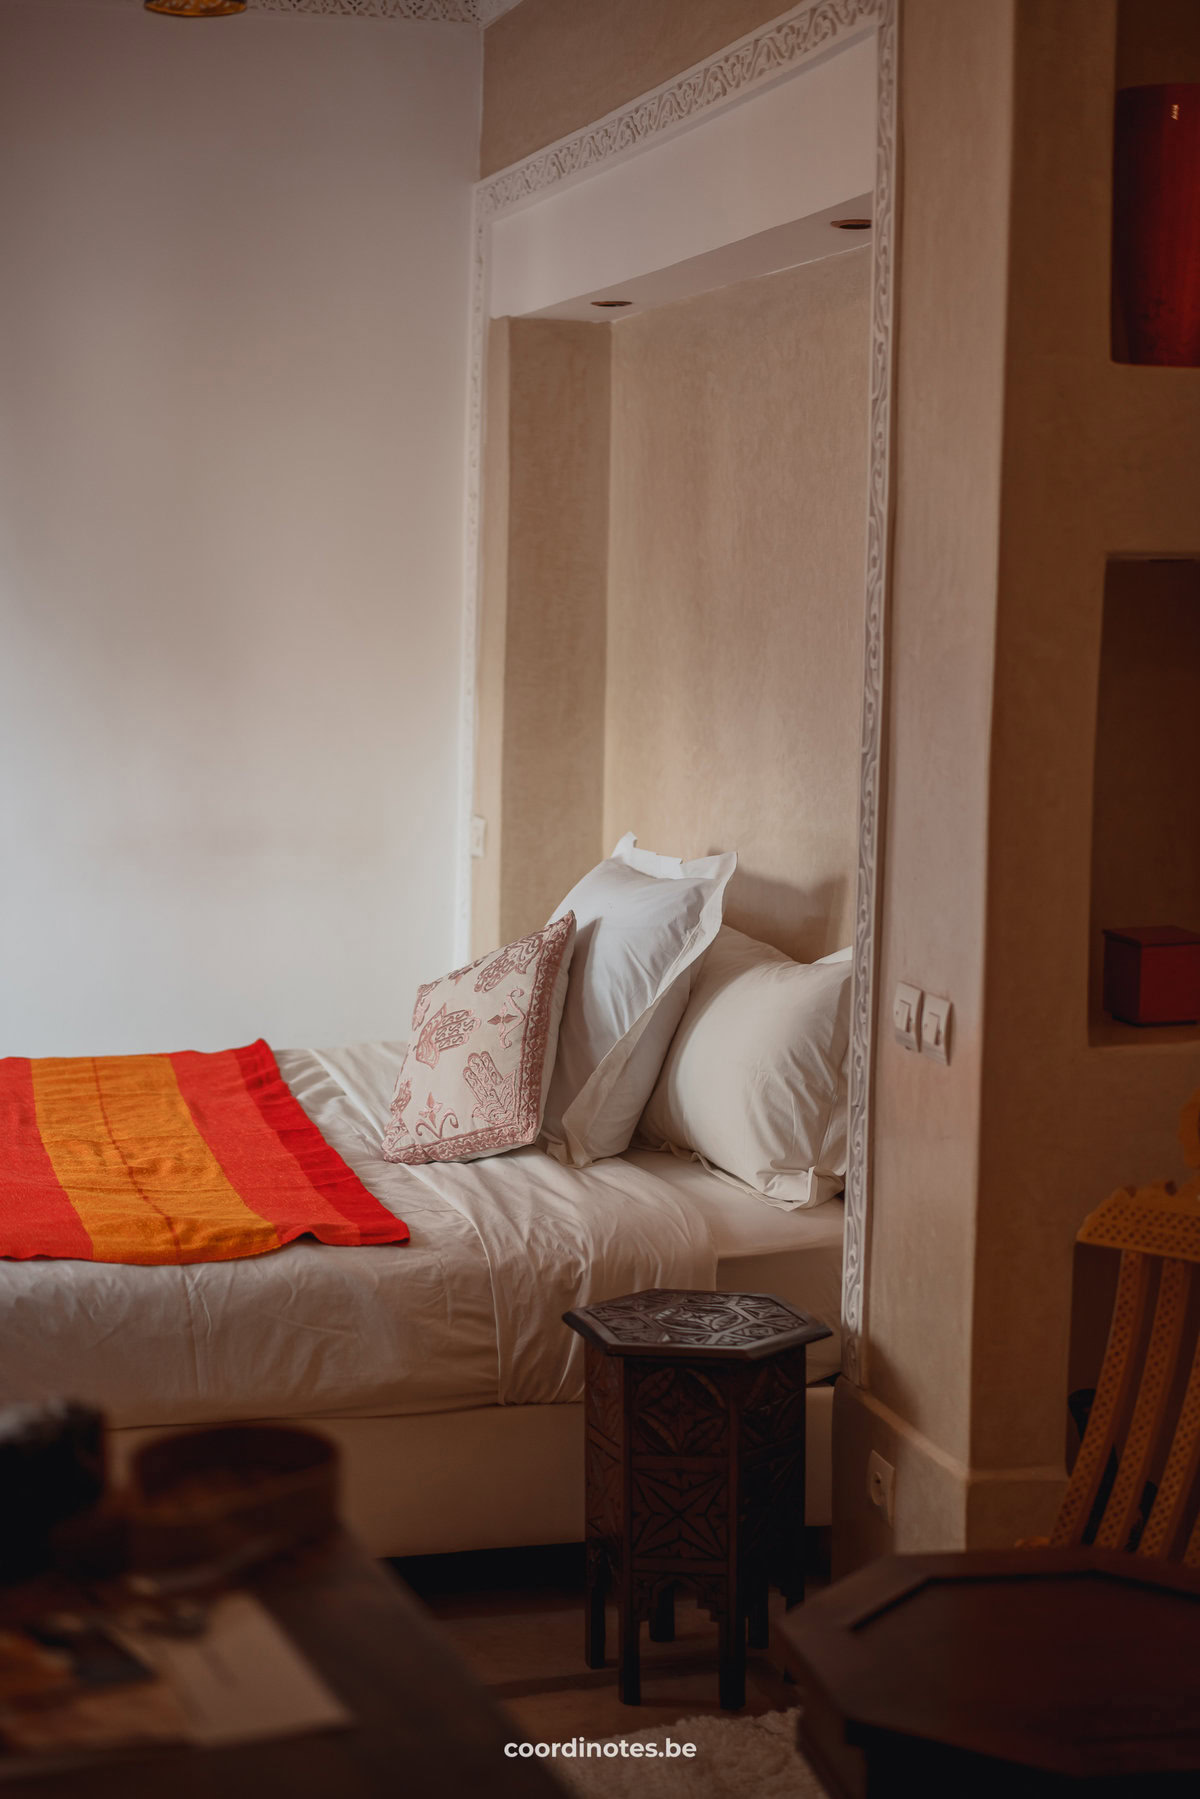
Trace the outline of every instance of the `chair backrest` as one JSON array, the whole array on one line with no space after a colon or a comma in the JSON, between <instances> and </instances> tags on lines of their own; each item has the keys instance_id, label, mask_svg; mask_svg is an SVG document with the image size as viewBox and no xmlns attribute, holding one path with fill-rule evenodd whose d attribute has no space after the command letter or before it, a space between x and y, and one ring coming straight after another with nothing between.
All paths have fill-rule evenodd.
<instances>
[{"instance_id":1,"label":"chair backrest","mask_svg":"<svg viewBox=\"0 0 1200 1799\"><path fill-rule=\"evenodd\" d=\"M1106 1353L1078 1455L1049 1544L1058 1548L1090 1542L1098 1547L1174 1559L1200 1567L1200 1247L1200 1177L1179 1185L1169 1181L1118 1191L1085 1220L1077 1241L1119 1249L1121 1263ZM1200 1168L1200 1091L1183 1110L1180 1135L1190 1164Z\"/></svg>"}]
</instances>

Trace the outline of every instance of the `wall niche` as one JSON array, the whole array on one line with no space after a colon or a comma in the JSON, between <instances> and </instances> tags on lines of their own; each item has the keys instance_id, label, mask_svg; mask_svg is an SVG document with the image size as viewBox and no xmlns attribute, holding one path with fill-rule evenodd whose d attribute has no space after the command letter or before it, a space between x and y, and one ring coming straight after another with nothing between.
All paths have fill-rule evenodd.
<instances>
[{"instance_id":1,"label":"wall niche","mask_svg":"<svg viewBox=\"0 0 1200 1799\"><path fill-rule=\"evenodd\" d=\"M1089 1031L1092 1044L1169 1042L1200 1038L1200 1025L1138 1027L1113 1020L1103 1010L1103 930L1123 927L1175 925L1200 932L1200 558L1117 558L1107 564L1098 698L1093 809Z\"/></svg>"},{"instance_id":2,"label":"wall niche","mask_svg":"<svg viewBox=\"0 0 1200 1799\"><path fill-rule=\"evenodd\" d=\"M1200 3L1196 0L1119 0L1115 74L1112 273L1112 356L1118 362L1191 369L1200 366Z\"/></svg>"}]
</instances>

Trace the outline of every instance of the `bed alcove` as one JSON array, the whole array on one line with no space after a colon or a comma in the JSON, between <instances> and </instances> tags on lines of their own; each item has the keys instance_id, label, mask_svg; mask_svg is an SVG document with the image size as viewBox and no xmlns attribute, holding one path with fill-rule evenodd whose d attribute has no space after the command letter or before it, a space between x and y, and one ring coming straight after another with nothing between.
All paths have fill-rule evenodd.
<instances>
[{"instance_id":1,"label":"bed alcove","mask_svg":"<svg viewBox=\"0 0 1200 1799\"><path fill-rule=\"evenodd\" d=\"M873 218L877 128L876 19L868 16L832 51L805 59L758 95L540 195L501 175L481 213L479 574L471 721L474 736L469 954L540 926L573 882L631 828L644 846L687 857L735 847L741 860L726 902L726 923L807 962L852 943L859 903L864 630L869 505L873 264L871 231L841 225ZM830 1521L832 1386L810 1389L810 1521ZM770 1257L722 1263L722 1284L771 1287ZM582 1497L562 1488L561 1538Z\"/></svg>"}]
</instances>

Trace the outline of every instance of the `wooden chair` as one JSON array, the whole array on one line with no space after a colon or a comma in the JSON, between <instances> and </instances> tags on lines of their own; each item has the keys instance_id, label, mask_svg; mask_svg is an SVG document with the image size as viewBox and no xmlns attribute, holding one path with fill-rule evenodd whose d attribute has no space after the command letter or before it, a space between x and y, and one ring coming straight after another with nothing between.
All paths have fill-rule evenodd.
<instances>
[{"instance_id":1,"label":"wooden chair","mask_svg":"<svg viewBox=\"0 0 1200 1799\"><path fill-rule=\"evenodd\" d=\"M1086 1219L1077 1241L1120 1250L1121 1262L1106 1352L1080 1448L1049 1544L1060 1549L1081 1544L1200 1565L1200 1335L1200 1175L1182 1184L1167 1181L1118 1191ZM1189 1165L1200 1170L1200 1090L1183 1110L1180 1133ZM1190 1366L1185 1376L1181 1360L1190 1352Z\"/></svg>"}]
</instances>

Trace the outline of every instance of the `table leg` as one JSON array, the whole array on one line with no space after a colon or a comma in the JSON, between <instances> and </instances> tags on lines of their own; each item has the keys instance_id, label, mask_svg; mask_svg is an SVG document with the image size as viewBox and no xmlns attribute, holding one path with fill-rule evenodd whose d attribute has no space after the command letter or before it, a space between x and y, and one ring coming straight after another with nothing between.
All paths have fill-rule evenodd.
<instances>
[{"instance_id":1,"label":"table leg","mask_svg":"<svg viewBox=\"0 0 1200 1799\"><path fill-rule=\"evenodd\" d=\"M745 1619L738 1608L732 1607L722 1614L719 1627L719 1702L723 1709L741 1709L745 1703Z\"/></svg>"},{"instance_id":2,"label":"table leg","mask_svg":"<svg viewBox=\"0 0 1200 1799\"><path fill-rule=\"evenodd\" d=\"M775 1580L782 1592L788 1611L805 1599L805 1541L803 1500L802 1493L798 1488L795 1503L786 1513L786 1527L777 1538L773 1559Z\"/></svg>"},{"instance_id":3,"label":"table leg","mask_svg":"<svg viewBox=\"0 0 1200 1799\"><path fill-rule=\"evenodd\" d=\"M748 1642L751 1649L766 1649L769 1645L769 1590L767 1580L764 1576L756 1578L753 1593L748 1609Z\"/></svg>"},{"instance_id":4,"label":"table leg","mask_svg":"<svg viewBox=\"0 0 1200 1799\"><path fill-rule=\"evenodd\" d=\"M660 1589L655 1598L649 1625L649 1636L651 1641L664 1643L673 1642L675 1637L674 1596L674 1588L668 1585Z\"/></svg>"},{"instance_id":5,"label":"table leg","mask_svg":"<svg viewBox=\"0 0 1200 1799\"><path fill-rule=\"evenodd\" d=\"M603 1668L606 1660L606 1621L605 1606L608 1582L607 1560L601 1545L589 1543L586 1553L585 1622L585 1664L592 1669Z\"/></svg>"},{"instance_id":6,"label":"table leg","mask_svg":"<svg viewBox=\"0 0 1200 1799\"><path fill-rule=\"evenodd\" d=\"M790 1537L781 1555L778 1580L788 1611L805 1599L804 1547L802 1533L797 1531L794 1542Z\"/></svg>"},{"instance_id":7,"label":"table leg","mask_svg":"<svg viewBox=\"0 0 1200 1799\"><path fill-rule=\"evenodd\" d=\"M630 1705L640 1705L640 1624L632 1604L626 1596L622 1595L620 1614L619 1697L622 1703Z\"/></svg>"}]
</instances>

